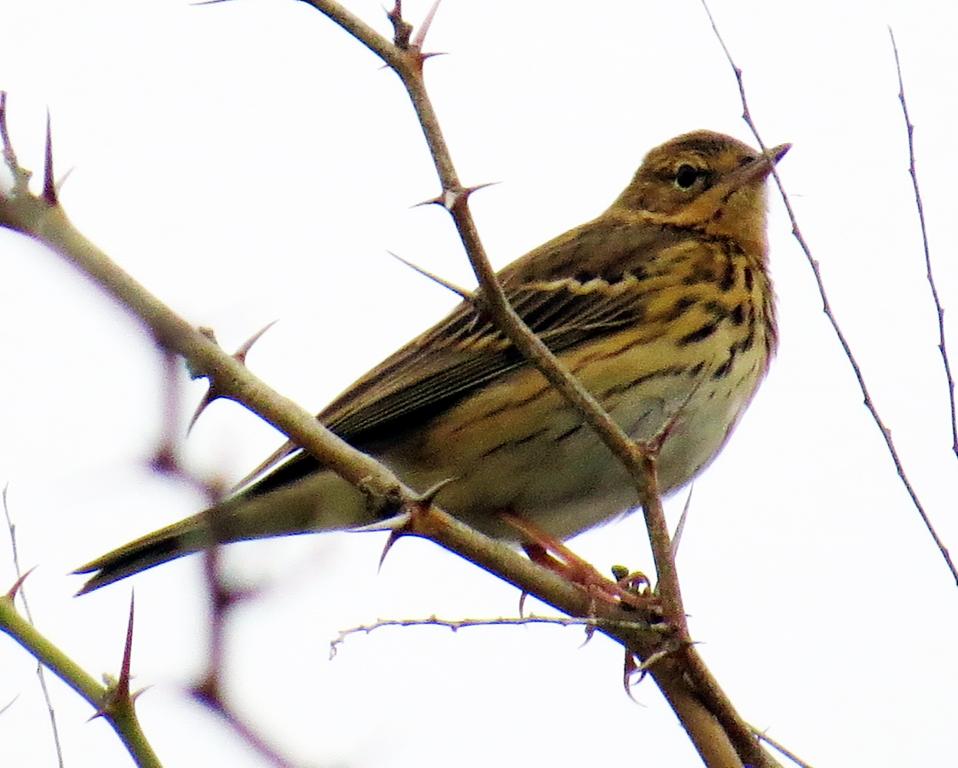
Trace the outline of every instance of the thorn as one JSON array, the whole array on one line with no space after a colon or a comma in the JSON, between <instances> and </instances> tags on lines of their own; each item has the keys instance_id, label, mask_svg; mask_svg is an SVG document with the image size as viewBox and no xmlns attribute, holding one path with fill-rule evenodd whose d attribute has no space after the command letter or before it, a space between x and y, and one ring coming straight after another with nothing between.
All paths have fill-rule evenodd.
<instances>
[{"instance_id":1,"label":"thorn","mask_svg":"<svg viewBox=\"0 0 958 768\"><path fill-rule=\"evenodd\" d=\"M684 530L690 508L690 504L695 484L691 484L688 495L674 533L672 538L671 547L671 556L674 562L677 557L679 547Z\"/></svg>"},{"instance_id":2,"label":"thorn","mask_svg":"<svg viewBox=\"0 0 958 768\"><path fill-rule=\"evenodd\" d=\"M428 206L429 205L443 205L443 198L441 195L439 196L421 201L412 205L411 208Z\"/></svg>"},{"instance_id":3,"label":"thorn","mask_svg":"<svg viewBox=\"0 0 958 768\"><path fill-rule=\"evenodd\" d=\"M459 477L451 477L440 481L435 484L410 500L410 502L424 507L428 507L432 504L439 492L452 483L456 481Z\"/></svg>"},{"instance_id":4,"label":"thorn","mask_svg":"<svg viewBox=\"0 0 958 768\"><path fill-rule=\"evenodd\" d=\"M377 570L381 571L383 565L386 557L396 542L400 539L402 535L401 531L393 530L387 539L380 556Z\"/></svg>"},{"instance_id":5,"label":"thorn","mask_svg":"<svg viewBox=\"0 0 958 768\"><path fill-rule=\"evenodd\" d=\"M453 189L446 189L437 197L414 204L412 207L418 207L428 205L442 205L446 210L451 211L462 201L467 200L473 193L482 189L502 183L497 181L484 183L468 187L461 187Z\"/></svg>"},{"instance_id":6,"label":"thorn","mask_svg":"<svg viewBox=\"0 0 958 768\"><path fill-rule=\"evenodd\" d=\"M593 638L597 630L597 626L593 624L586 624L584 627L585 638L579 647L580 649L585 647ZM594 620L595 616L595 611L590 608L590 618Z\"/></svg>"},{"instance_id":7,"label":"thorn","mask_svg":"<svg viewBox=\"0 0 958 768\"><path fill-rule=\"evenodd\" d=\"M87 722L91 722L101 717L106 717L107 713L105 708L97 708L87 721Z\"/></svg>"},{"instance_id":8,"label":"thorn","mask_svg":"<svg viewBox=\"0 0 958 768\"><path fill-rule=\"evenodd\" d=\"M397 531L401 533L410 523L412 516L410 512L406 511L385 519L366 525L348 529L349 531L358 533L388 531L393 532Z\"/></svg>"},{"instance_id":9,"label":"thorn","mask_svg":"<svg viewBox=\"0 0 958 768\"><path fill-rule=\"evenodd\" d=\"M463 189L463 193L468 197L472 195L473 193L483 189L495 186L501 183L501 181L494 181L477 184Z\"/></svg>"},{"instance_id":10,"label":"thorn","mask_svg":"<svg viewBox=\"0 0 958 768\"><path fill-rule=\"evenodd\" d=\"M130 697L130 676L133 636L135 605L135 595L132 589L131 594L128 623L123 657L120 670L120 676L115 689L115 696L120 699L128 703L132 701Z\"/></svg>"},{"instance_id":11,"label":"thorn","mask_svg":"<svg viewBox=\"0 0 958 768\"><path fill-rule=\"evenodd\" d=\"M28 576L30 576L37 566L34 566L20 576L19 576L5 596L12 601L14 600L19 592Z\"/></svg>"},{"instance_id":12,"label":"thorn","mask_svg":"<svg viewBox=\"0 0 958 768\"><path fill-rule=\"evenodd\" d=\"M62 189L66 182L71 176L75 168L71 167L64 173L56 183L55 187L58 195Z\"/></svg>"},{"instance_id":13,"label":"thorn","mask_svg":"<svg viewBox=\"0 0 958 768\"><path fill-rule=\"evenodd\" d=\"M262 336L278 322L277 318L267 324L254 334L241 345L233 355L234 358L245 365L246 357L252 347Z\"/></svg>"},{"instance_id":14,"label":"thorn","mask_svg":"<svg viewBox=\"0 0 958 768\"><path fill-rule=\"evenodd\" d=\"M521 618L525 618L525 606L526 600L529 595L527 591L523 590L520 595L519 603L518 608L518 613Z\"/></svg>"},{"instance_id":15,"label":"thorn","mask_svg":"<svg viewBox=\"0 0 958 768\"><path fill-rule=\"evenodd\" d=\"M457 295L465 301L473 304L474 300L472 292L466 290L422 268L391 251L387 251L391 256L416 272L438 284Z\"/></svg>"},{"instance_id":16,"label":"thorn","mask_svg":"<svg viewBox=\"0 0 958 768\"><path fill-rule=\"evenodd\" d=\"M54 178L53 163L52 137L51 120L49 110L47 111L46 128L45 157L44 166L44 179L42 197L49 205L53 206L57 205L57 190Z\"/></svg>"},{"instance_id":17,"label":"thorn","mask_svg":"<svg viewBox=\"0 0 958 768\"><path fill-rule=\"evenodd\" d=\"M211 386L198 404L191 417L185 434L190 435L193 428L201 415L210 404L221 396L216 394Z\"/></svg>"},{"instance_id":18,"label":"thorn","mask_svg":"<svg viewBox=\"0 0 958 768\"><path fill-rule=\"evenodd\" d=\"M441 0L435 0L435 1L421 23L411 44L416 50L421 50L426 36L427 35L439 6Z\"/></svg>"},{"instance_id":19,"label":"thorn","mask_svg":"<svg viewBox=\"0 0 958 768\"><path fill-rule=\"evenodd\" d=\"M211 379L209 388L197 406L188 424L187 433L189 435L201 415L209 405L224 395L216 390ZM256 332L241 345L232 355L237 361L244 365L246 364L246 357L253 346L279 319L270 322ZM197 330L213 342L218 344L214 330L208 327L199 327ZM198 378L206 375L196 373L191 371L191 377Z\"/></svg>"}]
</instances>

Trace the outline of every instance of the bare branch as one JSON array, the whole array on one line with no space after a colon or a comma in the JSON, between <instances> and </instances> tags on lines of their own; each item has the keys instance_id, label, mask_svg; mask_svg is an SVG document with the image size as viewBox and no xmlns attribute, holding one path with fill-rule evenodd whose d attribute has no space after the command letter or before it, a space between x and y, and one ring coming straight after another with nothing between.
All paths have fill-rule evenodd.
<instances>
[{"instance_id":1,"label":"bare branch","mask_svg":"<svg viewBox=\"0 0 958 768\"><path fill-rule=\"evenodd\" d=\"M25 576L22 570L20 562L16 534L16 527L11 516L8 503L8 486L4 486L2 493L2 504L7 524L11 546L13 563L20 587L17 592L23 606L25 615L30 624L34 624L34 620L32 615L24 586L22 582ZM63 755L56 715L49 692L43 665L38 662L36 671L43 698L47 708L58 764L62 768L64 764Z\"/></svg>"},{"instance_id":2,"label":"bare branch","mask_svg":"<svg viewBox=\"0 0 958 768\"><path fill-rule=\"evenodd\" d=\"M863 397L864 403L881 434L899 477L912 503L942 556L953 579L958 585L958 571L948 549L938 534L905 470L889 429L885 426L870 394L860 367L830 305L821 275L819 262L814 258L800 229L789 198L774 165L772 171L792 227L792 233L801 248L812 271L823 306L823 310L837 338L852 369ZM717 39L721 46L736 77L743 109L743 118L764 152L765 147L750 113L743 83L742 71L735 63L719 31L706 1L701 0Z\"/></svg>"},{"instance_id":3,"label":"bare branch","mask_svg":"<svg viewBox=\"0 0 958 768\"><path fill-rule=\"evenodd\" d=\"M434 615L423 619L378 619L371 624L361 625L339 631L336 637L330 643L330 659L335 658L339 648L351 634L369 634L376 630L388 627L407 627L430 626L447 628L455 632L464 628L499 626L550 625L565 627L579 626L589 629L614 626L620 629L635 629L643 631L668 631L663 625L657 625L639 621L632 622L592 617L540 616L532 614L527 616L511 617L500 617L484 619L462 619L454 620L440 619Z\"/></svg>"},{"instance_id":4,"label":"bare branch","mask_svg":"<svg viewBox=\"0 0 958 768\"><path fill-rule=\"evenodd\" d=\"M893 31L889 27L889 32L895 60L899 89L899 98L906 127L909 156L909 173L912 183L921 233L927 279L937 315L939 340L937 345L942 359L949 399L952 434L952 450L958 458L958 417L956 413L955 385L947 349L945 333L944 312L939 296L932 267L923 203L916 171L914 140L914 126L910 119L905 94L899 54Z\"/></svg>"}]
</instances>

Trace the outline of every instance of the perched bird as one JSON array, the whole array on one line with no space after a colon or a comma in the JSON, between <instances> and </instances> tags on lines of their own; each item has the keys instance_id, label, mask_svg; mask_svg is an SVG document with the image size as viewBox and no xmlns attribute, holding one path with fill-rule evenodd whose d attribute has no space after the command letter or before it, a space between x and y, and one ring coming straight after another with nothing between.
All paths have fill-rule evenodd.
<instances>
[{"instance_id":1,"label":"perched bird","mask_svg":"<svg viewBox=\"0 0 958 768\"><path fill-rule=\"evenodd\" d=\"M790 145L775 147L765 156L733 137L698 130L673 139L650 151L627 187L603 214L531 251L498 273L500 283L516 311L633 439L650 439L671 422L657 460L661 490L673 490L695 477L718 454L765 374L777 342L773 292L767 267L766 178ZM422 491L451 478L434 499L438 505L482 532L517 540L517 530L503 519L503 513L520 518L552 537L565 538L624 513L636 504L637 494L626 472L580 417L473 303L465 300L450 315L354 383L317 417L330 430L383 462L411 487ZM93 574L81 591L89 591L217 542L356 527L374 522L362 493L302 451L288 445L262 467L257 479L216 507L142 537L83 566L76 572ZM210 515L215 515L215 538L209 528Z\"/></svg>"}]
</instances>

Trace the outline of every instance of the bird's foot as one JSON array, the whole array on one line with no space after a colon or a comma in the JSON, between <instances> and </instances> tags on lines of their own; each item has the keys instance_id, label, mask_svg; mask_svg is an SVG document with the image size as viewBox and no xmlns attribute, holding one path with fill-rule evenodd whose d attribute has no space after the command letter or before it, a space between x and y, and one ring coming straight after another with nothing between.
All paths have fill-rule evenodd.
<instances>
[{"instance_id":1,"label":"bird's foot","mask_svg":"<svg viewBox=\"0 0 958 768\"><path fill-rule=\"evenodd\" d=\"M550 570L586 590L593 601L605 603L642 611L660 613L658 599L651 589L649 579L643 574L618 568L612 569L617 580L613 581L599 572L595 567L569 549L564 543L525 520L504 512L502 518L520 533L522 538L521 546L532 561Z\"/></svg>"}]
</instances>

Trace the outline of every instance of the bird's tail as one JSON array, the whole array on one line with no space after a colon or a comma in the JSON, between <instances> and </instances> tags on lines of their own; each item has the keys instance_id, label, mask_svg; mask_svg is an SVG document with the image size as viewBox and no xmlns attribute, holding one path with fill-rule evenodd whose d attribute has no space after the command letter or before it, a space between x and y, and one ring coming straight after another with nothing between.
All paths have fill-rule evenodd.
<instances>
[{"instance_id":1,"label":"bird's tail","mask_svg":"<svg viewBox=\"0 0 958 768\"><path fill-rule=\"evenodd\" d=\"M92 575L77 594L84 594L155 566L204 549L214 543L220 544L243 540L329 530L341 530L374 523L364 496L351 485L331 472L317 472L299 481L264 494L241 494L198 514L144 536L114 550L78 568L74 573Z\"/></svg>"}]
</instances>

